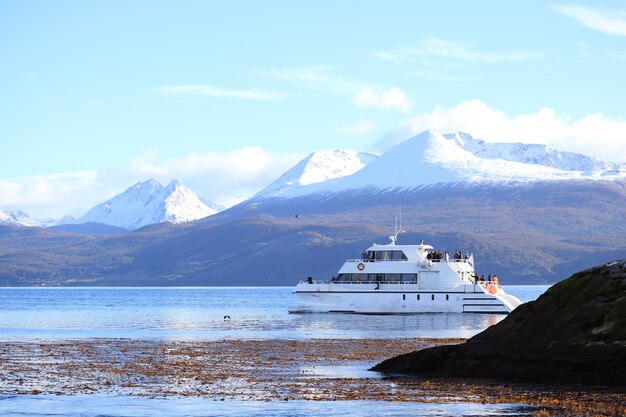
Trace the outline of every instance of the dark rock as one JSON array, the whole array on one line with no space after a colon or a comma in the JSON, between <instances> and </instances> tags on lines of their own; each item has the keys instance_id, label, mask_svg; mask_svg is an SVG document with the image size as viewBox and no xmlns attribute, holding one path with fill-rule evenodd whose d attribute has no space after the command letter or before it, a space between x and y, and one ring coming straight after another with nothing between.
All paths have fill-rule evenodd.
<instances>
[{"instance_id":1,"label":"dark rock","mask_svg":"<svg viewBox=\"0 0 626 417\"><path fill-rule=\"evenodd\" d=\"M470 339L465 344L436 347L410 353L389 359L375 366L372 370L390 373L432 376L493 378L513 381L573 383L596 385L626 386L626 261L621 260L580 272L552 287L536 301L523 304L502 321Z\"/></svg>"}]
</instances>

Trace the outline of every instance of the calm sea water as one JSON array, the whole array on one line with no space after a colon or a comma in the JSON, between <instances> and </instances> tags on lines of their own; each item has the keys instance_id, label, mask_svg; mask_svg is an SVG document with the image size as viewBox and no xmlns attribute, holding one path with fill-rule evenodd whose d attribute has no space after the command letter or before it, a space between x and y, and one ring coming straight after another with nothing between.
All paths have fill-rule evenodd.
<instances>
[{"instance_id":1,"label":"calm sea water","mask_svg":"<svg viewBox=\"0 0 626 417\"><path fill-rule=\"evenodd\" d=\"M40 339L73 339L103 337L170 340L213 339L251 339L274 338L287 339L332 338L470 337L502 319L505 315L491 314L427 314L382 316L335 314L289 314L287 309L299 303L289 287L203 287L161 288L0 288L0 340L22 341ZM505 290L525 301L535 300L549 286L507 286Z\"/></svg>"},{"instance_id":2,"label":"calm sea water","mask_svg":"<svg viewBox=\"0 0 626 417\"><path fill-rule=\"evenodd\" d=\"M382 316L335 314L289 314L287 309L300 303L289 287L215 287L189 288L0 288L0 342L97 338L101 337L170 340L356 338L447 337L469 337L504 318L504 315L482 314L429 314ZM530 410L523 405L460 403L453 400L444 404L362 401L329 402L309 401L270 402L248 401L215 401L198 398L149 399L137 397L94 395L61 396L43 395L3 396L0 390L0 416L81 416L85 417L206 416L383 416L531 416ZM547 290L548 286L507 286L505 290L525 301L533 300ZM231 320L223 320L226 314Z\"/></svg>"},{"instance_id":3,"label":"calm sea water","mask_svg":"<svg viewBox=\"0 0 626 417\"><path fill-rule=\"evenodd\" d=\"M83 396L62 397L54 396L8 396L4 397L0 396L0 412L2 416L69 416L92 417L149 417L153 416L166 417L210 417L225 416L242 417L246 416L265 417L370 417L374 416L387 417L413 417L417 416L434 417L450 416L465 417L492 417L501 416L532 417L529 407L512 404L488 404L455 402L440 404L409 402L343 401L291 401L287 402L231 401L216 401L190 398L166 399L150 399L135 397Z\"/></svg>"}]
</instances>

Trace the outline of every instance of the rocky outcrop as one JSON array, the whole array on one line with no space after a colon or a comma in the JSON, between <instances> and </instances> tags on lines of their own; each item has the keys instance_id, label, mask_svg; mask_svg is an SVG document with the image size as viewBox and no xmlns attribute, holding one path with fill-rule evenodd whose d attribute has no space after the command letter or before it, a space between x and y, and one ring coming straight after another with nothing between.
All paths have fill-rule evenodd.
<instances>
[{"instance_id":1,"label":"rocky outcrop","mask_svg":"<svg viewBox=\"0 0 626 417\"><path fill-rule=\"evenodd\" d=\"M575 383L594 385L626 386L626 260L621 260L580 272L553 286L536 301L523 304L502 321L470 339L464 344L436 347L414 352L389 359L375 366L372 370L388 373L414 374L432 376L493 378L513 381Z\"/></svg>"}]
</instances>

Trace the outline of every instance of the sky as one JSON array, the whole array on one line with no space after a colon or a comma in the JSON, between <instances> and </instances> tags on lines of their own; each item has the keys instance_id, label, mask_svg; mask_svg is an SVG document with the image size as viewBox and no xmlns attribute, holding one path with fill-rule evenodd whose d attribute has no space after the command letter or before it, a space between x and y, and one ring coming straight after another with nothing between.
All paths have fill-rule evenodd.
<instances>
[{"instance_id":1,"label":"sky","mask_svg":"<svg viewBox=\"0 0 626 417\"><path fill-rule=\"evenodd\" d=\"M82 1L0 0L0 209L24 211L35 217L78 216L137 182L153 178L165 184L176 178L205 199L229 206L253 195L311 152L324 149L349 149L381 153L426 128L448 133L461 130L490 142L543 143L560 150L578 152L611 162L626 162L626 4L622 1L565 2L529 1L319 1Z\"/></svg>"}]
</instances>

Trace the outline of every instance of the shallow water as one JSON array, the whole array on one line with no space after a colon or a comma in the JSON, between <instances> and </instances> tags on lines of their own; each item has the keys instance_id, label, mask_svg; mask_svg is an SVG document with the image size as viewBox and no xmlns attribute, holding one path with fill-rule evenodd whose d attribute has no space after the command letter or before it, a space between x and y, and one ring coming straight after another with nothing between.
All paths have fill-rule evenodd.
<instances>
[{"instance_id":1,"label":"shallow water","mask_svg":"<svg viewBox=\"0 0 626 417\"><path fill-rule=\"evenodd\" d=\"M275 401L271 402L249 401L219 401L191 398L152 399L137 397L97 396L99 395L65 397L51 396L25 396L0 397L0 414L4 416L63 416L68 415L84 417L162 416L166 417L199 416L207 417L218 416L283 416L287 417L324 416L353 416L358 417L385 416L430 416L434 417L445 416L531 416L529 408L524 406L505 404L487 404L460 402L454 402L438 404L415 402L345 401L291 401L287 402Z\"/></svg>"},{"instance_id":2,"label":"shallow water","mask_svg":"<svg viewBox=\"0 0 626 417\"><path fill-rule=\"evenodd\" d=\"M288 314L288 309L300 302L289 287L179 287L175 288L0 288L0 340L12 341L100 338L116 338L176 340L348 338L390 338L423 337L433 338L470 337L506 317L499 314L426 314L379 316L339 314ZM507 286L505 290L525 301L533 300L547 290L548 286Z\"/></svg>"},{"instance_id":3,"label":"shallow water","mask_svg":"<svg viewBox=\"0 0 626 417\"><path fill-rule=\"evenodd\" d=\"M288 339L300 340L326 338L360 339L365 338L378 339L424 337L434 338L469 337L503 319L505 315L483 314L429 314L378 316L335 314L289 314L288 309L300 302L288 287L236 288L199 288L0 288L0 341L17 341L22 342L101 338L119 338L159 340ZM82 416L86 417L163 416L383 416L530 416L529 407L519 405L468 403L456 398L445 399L446 403L363 401L259 401L223 400L181 397L151 398L122 395L32 395L0 396L0 416ZM295 371L314 378L381 378L367 370L373 363L357 361L349 364L330 364L302 365ZM525 301L533 300L545 291L549 286L510 286L505 289Z\"/></svg>"}]
</instances>

